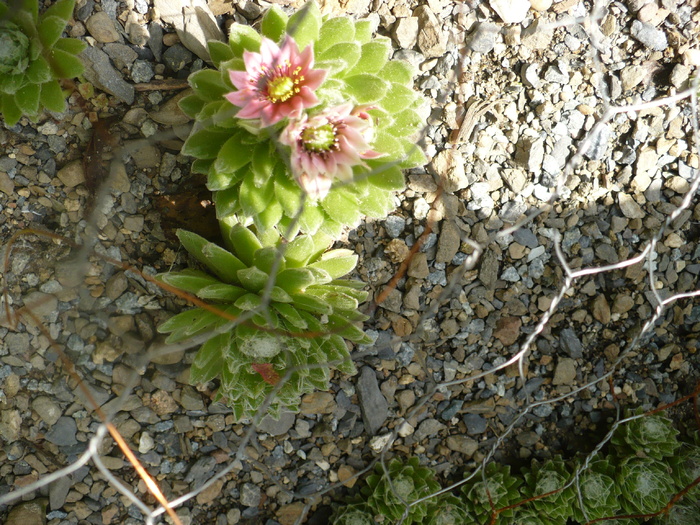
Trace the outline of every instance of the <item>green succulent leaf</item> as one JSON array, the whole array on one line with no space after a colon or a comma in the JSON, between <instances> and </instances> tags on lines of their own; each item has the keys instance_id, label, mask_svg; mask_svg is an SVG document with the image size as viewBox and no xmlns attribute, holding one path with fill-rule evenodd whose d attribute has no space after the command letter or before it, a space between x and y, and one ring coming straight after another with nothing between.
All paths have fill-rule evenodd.
<instances>
[{"instance_id":1,"label":"green succulent leaf","mask_svg":"<svg viewBox=\"0 0 700 525\"><path fill-rule=\"evenodd\" d=\"M264 211L273 198L274 194L274 184L272 180L268 179L266 184L259 188L255 183L255 173L251 171L244 178L240 186L240 192L239 197L242 210L246 216L255 216Z\"/></svg>"},{"instance_id":2,"label":"green succulent leaf","mask_svg":"<svg viewBox=\"0 0 700 525\"><path fill-rule=\"evenodd\" d=\"M373 41L363 44L361 50L361 56L357 64L354 69L348 72L349 76L357 74L367 73L374 74L378 73L385 65L391 51L391 44L389 38L378 38Z\"/></svg>"},{"instance_id":3,"label":"green succulent leaf","mask_svg":"<svg viewBox=\"0 0 700 525\"><path fill-rule=\"evenodd\" d=\"M26 72L27 79L30 83L37 84L42 84L49 81L53 78L49 64L43 57L39 57L38 59L32 62Z\"/></svg>"},{"instance_id":4,"label":"green succulent leaf","mask_svg":"<svg viewBox=\"0 0 700 525\"><path fill-rule=\"evenodd\" d=\"M362 44L369 42L376 27L374 23L370 20L360 20L355 23L355 33L354 40Z\"/></svg>"},{"instance_id":5,"label":"green succulent leaf","mask_svg":"<svg viewBox=\"0 0 700 525\"><path fill-rule=\"evenodd\" d=\"M357 199L344 188L332 189L321 204L328 216L341 224L345 224L353 226L357 224L360 218Z\"/></svg>"},{"instance_id":6,"label":"green succulent leaf","mask_svg":"<svg viewBox=\"0 0 700 525\"><path fill-rule=\"evenodd\" d=\"M59 39L66 26L66 21L60 17L54 16L44 16L39 24L37 28L39 37L42 44L45 48L49 49L53 47Z\"/></svg>"},{"instance_id":7,"label":"green succulent leaf","mask_svg":"<svg viewBox=\"0 0 700 525\"><path fill-rule=\"evenodd\" d=\"M190 117L193 118L201 111L205 103L198 95L193 94L184 97L178 101L178 105L183 112Z\"/></svg>"},{"instance_id":8,"label":"green succulent leaf","mask_svg":"<svg viewBox=\"0 0 700 525\"><path fill-rule=\"evenodd\" d=\"M162 274L159 279L168 284L188 293L197 294L203 288L210 285L214 285L220 282L203 271L188 269L183 271Z\"/></svg>"},{"instance_id":9,"label":"green succulent leaf","mask_svg":"<svg viewBox=\"0 0 700 525\"><path fill-rule=\"evenodd\" d=\"M347 17L337 17L326 20L322 25L320 29L319 39L316 43L315 48L316 53L320 55L326 50L337 44L345 42L353 42L355 35L355 26L351 20Z\"/></svg>"},{"instance_id":10,"label":"green succulent leaf","mask_svg":"<svg viewBox=\"0 0 700 525\"><path fill-rule=\"evenodd\" d=\"M268 9L263 17L261 25L261 31L264 36L276 42L280 40L287 27L288 21L288 16L277 6L273 5Z\"/></svg>"},{"instance_id":11,"label":"green succulent leaf","mask_svg":"<svg viewBox=\"0 0 700 525\"><path fill-rule=\"evenodd\" d=\"M321 260L310 265L312 267L321 269L327 272L334 279L344 276L351 272L355 267L358 260L358 256L354 254L349 250L334 250L324 255Z\"/></svg>"},{"instance_id":12,"label":"green succulent leaf","mask_svg":"<svg viewBox=\"0 0 700 525\"><path fill-rule=\"evenodd\" d=\"M388 89L388 84L377 76L365 73L361 73L347 78L345 80L347 84L347 93L353 97L358 104L369 104L377 102L384 98Z\"/></svg>"},{"instance_id":13,"label":"green succulent leaf","mask_svg":"<svg viewBox=\"0 0 700 525\"><path fill-rule=\"evenodd\" d=\"M319 55L319 67L323 67L328 63L328 68L337 73L346 72L354 67L360 59L362 51L360 46L353 42L342 42L334 45Z\"/></svg>"},{"instance_id":14,"label":"green succulent leaf","mask_svg":"<svg viewBox=\"0 0 700 525\"><path fill-rule=\"evenodd\" d=\"M269 275L261 269L253 266L253 267L242 269L237 272L238 278L244 288L252 292L259 292L263 290L269 279Z\"/></svg>"},{"instance_id":15,"label":"green succulent leaf","mask_svg":"<svg viewBox=\"0 0 700 525\"><path fill-rule=\"evenodd\" d=\"M192 88L196 91L198 95L206 101L221 101L222 97L232 90L224 82L220 73L217 71L209 69L204 69L191 74L188 78L188 82Z\"/></svg>"},{"instance_id":16,"label":"green succulent leaf","mask_svg":"<svg viewBox=\"0 0 700 525\"><path fill-rule=\"evenodd\" d=\"M2 109L2 113L7 126L14 126L18 122L22 115L22 112L17 105L13 95L4 93L0 98L0 109Z\"/></svg>"},{"instance_id":17,"label":"green succulent leaf","mask_svg":"<svg viewBox=\"0 0 700 525\"><path fill-rule=\"evenodd\" d=\"M230 28L229 43L235 57L242 58L244 51L258 52L260 48L261 40L259 33L249 26L241 24L233 24Z\"/></svg>"},{"instance_id":18,"label":"green succulent leaf","mask_svg":"<svg viewBox=\"0 0 700 525\"><path fill-rule=\"evenodd\" d=\"M305 4L303 8L294 13L289 19L286 30L295 40L301 51L307 46L311 44L318 39L321 23L321 14L318 6L314 0Z\"/></svg>"},{"instance_id":19,"label":"green succulent leaf","mask_svg":"<svg viewBox=\"0 0 700 525\"><path fill-rule=\"evenodd\" d=\"M288 294L294 295L305 290L309 286L313 285L316 282L314 274L307 268L289 268L279 272L277 279L277 285L284 289Z\"/></svg>"},{"instance_id":20,"label":"green succulent leaf","mask_svg":"<svg viewBox=\"0 0 700 525\"><path fill-rule=\"evenodd\" d=\"M231 46L223 42L211 40L207 44L209 54L214 65L219 68L222 62L228 61L236 58L232 49Z\"/></svg>"},{"instance_id":21,"label":"green succulent leaf","mask_svg":"<svg viewBox=\"0 0 700 525\"><path fill-rule=\"evenodd\" d=\"M202 159L216 159L222 146L230 136L230 131L223 129L210 127L195 131L190 135L183 146L182 151L183 154Z\"/></svg>"},{"instance_id":22,"label":"green succulent leaf","mask_svg":"<svg viewBox=\"0 0 700 525\"><path fill-rule=\"evenodd\" d=\"M15 95L15 101L21 112L27 115L32 116L36 115L39 111L40 99L40 86L36 84L29 84L19 89Z\"/></svg>"},{"instance_id":23,"label":"green succulent leaf","mask_svg":"<svg viewBox=\"0 0 700 525\"><path fill-rule=\"evenodd\" d=\"M408 62L399 60L393 60L386 63L382 69L378 72L378 76L384 80L394 83L397 83L405 85L409 85L411 84L416 72L414 68Z\"/></svg>"},{"instance_id":24,"label":"green succulent leaf","mask_svg":"<svg viewBox=\"0 0 700 525\"><path fill-rule=\"evenodd\" d=\"M87 47L87 43L82 41L75 38L59 38L54 47L63 51L74 55L78 55L83 52L86 47Z\"/></svg>"},{"instance_id":25,"label":"green succulent leaf","mask_svg":"<svg viewBox=\"0 0 700 525\"><path fill-rule=\"evenodd\" d=\"M65 111L66 107L65 99L59 84L57 80L52 80L41 85L40 103L49 110L59 113Z\"/></svg>"},{"instance_id":26,"label":"green succulent leaf","mask_svg":"<svg viewBox=\"0 0 700 525\"><path fill-rule=\"evenodd\" d=\"M82 61L75 55L57 48L53 48L50 53L53 68L57 76L61 78L74 78L79 76L83 73L84 69Z\"/></svg>"},{"instance_id":27,"label":"green succulent leaf","mask_svg":"<svg viewBox=\"0 0 700 525\"><path fill-rule=\"evenodd\" d=\"M262 248L261 242L251 230L239 224L235 224L230 229L228 233L229 242L235 251L237 256L248 266L252 266L254 262L255 253Z\"/></svg>"},{"instance_id":28,"label":"green succulent leaf","mask_svg":"<svg viewBox=\"0 0 700 525\"><path fill-rule=\"evenodd\" d=\"M213 337L203 344L197 353L190 369L190 382L194 384L201 383L205 383L217 377L225 366L225 362L222 350L229 345L230 334L220 334Z\"/></svg>"},{"instance_id":29,"label":"green succulent leaf","mask_svg":"<svg viewBox=\"0 0 700 525\"><path fill-rule=\"evenodd\" d=\"M72 18L75 5L75 0L59 0L54 3L43 13L42 18L45 19L51 17L57 17L65 22L63 24L65 28L65 24Z\"/></svg>"}]
</instances>

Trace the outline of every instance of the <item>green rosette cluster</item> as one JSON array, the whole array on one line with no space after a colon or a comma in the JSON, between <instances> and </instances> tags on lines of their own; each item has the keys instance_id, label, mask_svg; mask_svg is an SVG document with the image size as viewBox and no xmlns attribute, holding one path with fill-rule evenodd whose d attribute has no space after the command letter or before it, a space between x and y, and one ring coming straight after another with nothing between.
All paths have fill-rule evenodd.
<instances>
[{"instance_id":1,"label":"green rosette cluster","mask_svg":"<svg viewBox=\"0 0 700 525\"><path fill-rule=\"evenodd\" d=\"M581 523L586 522L585 516L592 520L603 518L616 515L620 508L621 491L615 477L615 465L608 458L592 461L586 470L579 475L579 487L583 508L581 507L578 496L573 501L573 518Z\"/></svg>"},{"instance_id":2,"label":"green rosette cluster","mask_svg":"<svg viewBox=\"0 0 700 525\"><path fill-rule=\"evenodd\" d=\"M532 502L534 508L555 521L566 520L570 513L576 494L573 484L566 488L562 488L571 480L571 473L564 461L559 456L542 463L533 460L530 468L524 472L525 485L524 489L529 497L540 496L554 491L558 491L543 498L537 499Z\"/></svg>"},{"instance_id":3,"label":"green rosette cluster","mask_svg":"<svg viewBox=\"0 0 700 525\"><path fill-rule=\"evenodd\" d=\"M330 519L330 523L333 525L376 525L376 521L374 519L374 515L370 509L366 504L350 504L337 507Z\"/></svg>"},{"instance_id":4,"label":"green rosette cluster","mask_svg":"<svg viewBox=\"0 0 700 525\"><path fill-rule=\"evenodd\" d=\"M382 218L394 209L393 192L405 188L402 170L424 164L427 160L414 139L425 123L417 111L426 100L411 87L416 70L405 61L390 59L391 47L388 37L373 37L373 24L367 20L355 21L347 17L323 19L314 1L289 18L276 6L272 6L263 17L259 33L248 26L237 24L231 26L229 43L209 42L209 51L216 69L201 70L188 78L194 93L181 100L180 105L184 112L195 119L195 125L182 150L186 154L196 158L192 171L208 175L208 189L213 190L218 218L233 215L251 217L259 232L276 226L290 238L298 231L311 234L321 231L337 238L343 227L356 227L362 216ZM290 148L277 140L288 119L260 130L247 120L235 118L237 109L223 96L235 90L227 72L245 70L243 55L245 51L259 52L262 36L280 43L286 34L292 36L301 50L309 44L313 47L315 63L313 68L327 70L325 81L315 92L320 104L306 110L310 116L330 107L349 102L363 109L373 120L373 138L370 145L382 157L369 159L353 168L353 181L344 183L337 182L321 200L302 199L302 190L290 173Z\"/></svg>"},{"instance_id":5,"label":"green rosette cluster","mask_svg":"<svg viewBox=\"0 0 700 525\"><path fill-rule=\"evenodd\" d=\"M486 481L484 482L480 473L473 477L469 482L462 486L461 490L466 502L468 509L480 522L491 516L493 511L490 501L497 510L521 501L523 498L519 492L523 481L511 475L510 466L492 462L487 465L485 473ZM513 510L509 509L498 513L501 518L512 518Z\"/></svg>"},{"instance_id":6,"label":"green rosette cluster","mask_svg":"<svg viewBox=\"0 0 700 525\"><path fill-rule=\"evenodd\" d=\"M73 13L75 0L58 0L40 16L37 0L20 0L10 6L7 1L0 1L0 112L7 126L15 125L23 114L35 120L44 108L58 113L66 109L65 99L57 79L78 77L83 72L83 64L77 56L85 47L85 43L77 39L60 37Z\"/></svg>"},{"instance_id":7,"label":"green rosette cluster","mask_svg":"<svg viewBox=\"0 0 700 525\"><path fill-rule=\"evenodd\" d=\"M622 495L622 510L624 514L650 514L661 510L667 505L676 491L666 463L649 457L626 456L618 463L616 471L616 479Z\"/></svg>"},{"instance_id":8,"label":"green rosette cluster","mask_svg":"<svg viewBox=\"0 0 700 525\"><path fill-rule=\"evenodd\" d=\"M627 451L643 452L646 456L657 459L673 456L680 445L677 439L678 431L674 428L671 420L658 415L635 418L620 426L612 437L612 443L616 446L617 450L623 454Z\"/></svg>"},{"instance_id":9,"label":"green rosette cluster","mask_svg":"<svg viewBox=\"0 0 700 525\"><path fill-rule=\"evenodd\" d=\"M344 339L360 343L369 343L367 336L355 324L367 318L358 312L358 305L366 299L367 293L361 290L363 282L340 279L355 267L357 257L348 250L327 250L332 241L326 234L301 235L289 243L283 243L274 229L259 237L252 229L235 222L222 223L226 249L190 232L179 230L177 234L183 246L207 271L190 269L162 274L158 277L166 283L196 296L226 315L197 307L176 315L159 326L159 332L169 334L165 343L175 343L199 336L207 339L196 354L190 373L191 383L203 383L216 378L221 382L217 395L231 406L237 419L255 416L264 404L266 396L278 388L266 412L277 418L283 408L297 412L302 394L328 388L332 368L352 375L355 370Z\"/></svg>"},{"instance_id":10,"label":"green rosette cluster","mask_svg":"<svg viewBox=\"0 0 700 525\"><path fill-rule=\"evenodd\" d=\"M407 507L406 505L440 490L440 485L435 479L432 469L420 466L418 457L411 457L408 461L404 462L398 459L390 460L386 473L380 463L375 466L375 472L367 478L367 484L362 490L372 511L392 523L401 519L408 507L408 515L404 523L408 524L415 523L421 524L425 523L429 512L430 502L426 501Z\"/></svg>"},{"instance_id":11,"label":"green rosette cluster","mask_svg":"<svg viewBox=\"0 0 700 525\"><path fill-rule=\"evenodd\" d=\"M426 525L459 525L474 522L462 500L448 493L440 496L429 505L427 518L425 522Z\"/></svg>"}]
</instances>

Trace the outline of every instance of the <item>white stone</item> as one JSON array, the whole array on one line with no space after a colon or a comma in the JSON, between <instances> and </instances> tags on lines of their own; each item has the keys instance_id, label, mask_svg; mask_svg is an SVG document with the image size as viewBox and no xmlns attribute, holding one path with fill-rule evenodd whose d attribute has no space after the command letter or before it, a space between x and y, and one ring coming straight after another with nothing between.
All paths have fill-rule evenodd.
<instances>
[{"instance_id":1,"label":"white stone","mask_svg":"<svg viewBox=\"0 0 700 525\"><path fill-rule=\"evenodd\" d=\"M531 6L530 0L489 0L489 4L491 7L505 23L510 23L519 24L525 19Z\"/></svg>"}]
</instances>

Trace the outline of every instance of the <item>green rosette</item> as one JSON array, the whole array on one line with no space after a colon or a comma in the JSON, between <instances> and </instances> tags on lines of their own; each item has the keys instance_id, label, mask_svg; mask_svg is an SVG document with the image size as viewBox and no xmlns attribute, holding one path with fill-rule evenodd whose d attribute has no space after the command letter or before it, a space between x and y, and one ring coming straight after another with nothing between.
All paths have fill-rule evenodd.
<instances>
[{"instance_id":1,"label":"green rosette","mask_svg":"<svg viewBox=\"0 0 700 525\"><path fill-rule=\"evenodd\" d=\"M559 457L555 457L543 463L533 461L530 468L523 471L525 483L524 488L527 497L540 496L554 491L558 491L543 498L537 499L532 502L534 508L556 522L564 522L570 517L576 494L574 485L563 488L570 480L572 476L564 461Z\"/></svg>"},{"instance_id":2,"label":"green rosette","mask_svg":"<svg viewBox=\"0 0 700 525\"><path fill-rule=\"evenodd\" d=\"M411 87L416 71L405 61L389 59L392 50L389 38L373 36L373 27L368 20L355 21L347 17L323 19L315 2L311 2L289 19L278 7L272 6L263 17L259 33L246 25L234 24L231 28L229 43L209 42L209 51L216 68L196 72L188 78L194 92L181 100L180 107L196 121L182 152L196 158L192 171L207 175L208 188L213 191L218 218L234 215L250 217L260 232L276 227L290 239L298 232L312 234L320 231L337 238L344 226L355 227L363 216L382 218L394 209L393 193L406 187L402 170L426 163L425 155L416 144L416 136L425 123L418 111L426 100ZM324 109L350 102L370 115L373 125L372 150L383 155L354 166L352 181L335 183L327 195L317 200L302 198L303 192L291 174L289 147L281 144L278 139L288 119L262 129L248 120L235 118L238 108L225 99L225 95L235 90L227 72L245 70L243 55L245 51L259 52L262 36L279 43L287 36L292 36L301 50L308 45L313 47L315 63L313 68L328 71L323 83L315 92L320 104L305 110L310 115L317 114Z\"/></svg>"},{"instance_id":3,"label":"green rosette","mask_svg":"<svg viewBox=\"0 0 700 525\"><path fill-rule=\"evenodd\" d=\"M491 501L496 509L501 509L525 499L520 492L522 481L511 474L509 466L492 462L487 465L485 473L486 481L484 482L480 472L461 488L468 510L476 517L478 522L486 522L493 512L490 502ZM508 509L499 513L500 518L511 518L514 510Z\"/></svg>"},{"instance_id":4,"label":"green rosette","mask_svg":"<svg viewBox=\"0 0 700 525\"><path fill-rule=\"evenodd\" d=\"M408 507L408 515L404 523L426 523L430 508L430 501L424 501L407 507L407 505L440 490L440 486L434 477L434 473L431 468L421 466L418 457L412 457L405 462L398 459L391 460L387 466L386 473L380 462L375 467L375 472L366 479L367 485L363 487L362 492L366 498L367 504L374 513L393 523L401 519Z\"/></svg>"},{"instance_id":5,"label":"green rosette","mask_svg":"<svg viewBox=\"0 0 700 525\"><path fill-rule=\"evenodd\" d=\"M363 283L341 278L354 269L358 258L348 250L327 250L332 240L323 233L299 236L291 243L284 243L273 229L258 237L253 230L231 220L221 224L228 250L191 232L179 230L177 234L184 247L206 270L191 269L160 274L159 280L192 294L218 309L223 315L198 307L177 314L158 327L159 332L169 334L165 343L175 343L199 336L207 339L196 354L190 373L190 381L194 384L219 379L218 397L230 405L237 419L256 415L273 389L278 389L266 412L278 418L282 408L298 412L301 395L328 388L331 369L354 375L356 371L344 339L365 344L370 341L357 324L367 319L357 308L367 297Z\"/></svg>"},{"instance_id":6,"label":"green rosette","mask_svg":"<svg viewBox=\"0 0 700 525\"><path fill-rule=\"evenodd\" d=\"M7 2L0 1L0 112L7 126L15 125L23 114L35 120L44 108L58 113L66 109L65 99L58 81L63 78L74 78L83 73L83 64L77 55L82 52L86 44L80 40L61 37L73 12L75 0L59 0L42 14L38 13L38 0L22 0L10 8Z\"/></svg>"}]
</instances>

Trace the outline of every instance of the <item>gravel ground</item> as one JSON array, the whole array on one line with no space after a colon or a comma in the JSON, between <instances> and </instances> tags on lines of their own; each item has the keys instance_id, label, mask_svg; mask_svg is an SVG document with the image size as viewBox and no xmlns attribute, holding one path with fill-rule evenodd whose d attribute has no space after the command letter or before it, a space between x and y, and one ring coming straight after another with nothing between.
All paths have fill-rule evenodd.
<instances>
[{"instance_id":1,"label":"gravel ground","mask_svg":"<svg viewBox=\"0 0 700 525\"><path fill-rule=\"evenodd\" d=\"M300 415L288 414L253 431L247 422L235 423L229 409L211 401L213 384L196 388L186 383L192 349L144 362L145 351L160 340L154 327L187 305L136 275L57 241L31 234L17 238L5 275L12 307L29 306L38 319L15 326L0 317L0 494L28 485L77 460L100 426L47 336L59 342L104 410L170 499L197 491L177 512L185 524L294 523L311 501L310 523L326 523L331 494L313 497L339 481L354 486L353 476L381 453L418 456L446 480L457 481L495 447L495 457L517 465L531 458L589 451L605 432L617 405L655 407L691 392L700 377L698 354L700 307L692 298L673 302L635 346L631 346L658 304L649 284L648 264L619 265L639 253L681 203L698 173L698 137L692 133L693 108L688 100L622 112L596 126L608 106L639 105L684 91L700 63L698 1L617 1L590 18L591 4L572 0L494 0L485 2L326 0L323 12L371 17L394 42L397 55L421 68L415 85L432 101L423 143L431 164L407 173L408 188L397 197L397 211L385 221L369 221L347 234L346 244L362 257L358 273L377 297L403 265L407 270L381 303L364 306L374 314L366 326L376 343L356 350L358 376L334 378L331 390L305 396ZM71 94L68 112L0 129L0 228L3 254L12 235L30 227L94 245L95 252L135 266L148 275L187 264L173 231L182 226L206 235L217 229L202 180L189 176L190 159L179 154L186 119L175 108L188 74L207 65L182 43L166 20L168 2L79 0L70 35L88 40L86 79L96 88ZM10 517L11 506L0 506L0 521L9 525L144 523L143 513L90 463L29 495ZM660 237L653 263L656 291L662 298L695 290L700 269L700 206L693 202ZM106 469L152 509L156 503L110 438L97 446ZM222 28L233 21L254 25L267 2L210 0L209 6ZM567 277L553 247L558 236L570 270L617 264L619 268L577 279L553 311L549 309ZM525 385L514 366L486 374L511 358L551 313L524 359ZM537 406L499 440L529 400L552 400L589 384L569 397ZM515 231L499 235L522 217L542 211ZM225 468L229 473L199 491L203 484ZM617 364L610 381L596 382Z\"/></svg>"}]
</instances>

